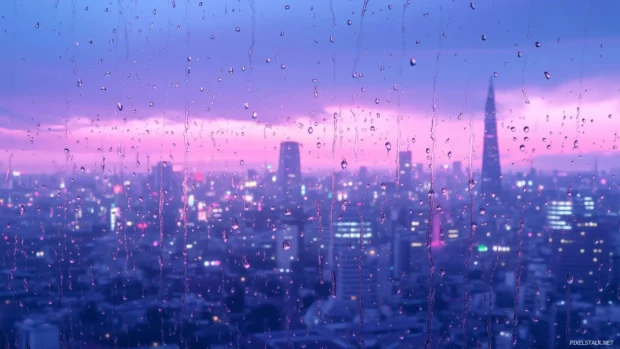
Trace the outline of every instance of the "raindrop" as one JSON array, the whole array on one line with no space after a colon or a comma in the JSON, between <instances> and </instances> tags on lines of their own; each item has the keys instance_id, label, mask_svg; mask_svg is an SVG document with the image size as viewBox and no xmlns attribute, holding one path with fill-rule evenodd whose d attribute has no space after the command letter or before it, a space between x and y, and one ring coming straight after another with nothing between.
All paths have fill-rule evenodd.
<instances>
[{"instance_id":1,"label":"raindrop","mask_svg":"<svg viewBox=\"0 0 620 349\"><path fill-rule=\"evenodd\" d=\"M519 58L523 56L522 55L521 51L517 51L519 52L517 54Z\"/></svg>"},{"instance_id":2,"label":"raindrop","mask_svg":"<svg viewBox=\"0 0 620 349\"><path fill-rule=\"evenodd\" d=\"M123 110L123 106L122 103L118 102L117 105L118 110L121 111Z\"/></svg>"},{"instance_id":3,"label":"raindrop","mask_svg":"<svg viewBox=\"0 0 620 349\"><path fill-rule=\"evenodd\" d=\"M520 145L520 147L519 147L521 151L525 151L525 146L524 145Z\"/></svg>"},{"instance_id":4,"label":"raindrop","mask_svg":"<svg viewBox=\"0 0 620 349\"><path fill-rule=\"evenodd\" d=\"M416 141L415 137L411 139L411 142L413 143L417 142Z\"/></svg>"},{"instance_id":5,"label":"raindrop","mask_svg":"<svg viewBox=\"0 0 620 349\"><path fill-rule=\"evenodd\" d=\"M291 248L291 244L290 244L289 240L284 240L282 244L283 249L285 250L289 250Z\"/></svg>"},{"instance_id":6,"label":"raindrop","mask_svg":"<svg viewBox=\"0 0 620 349\"><path fill-rule=\"evenodd\" d=\"M243 266L245 269L249 269L251 266L249 258L247 256L243 256L242 260Z\"/></svg>"},{"instance_id":7,"label":"raindrop","mask_svg":"<svg viewBox=\"0 0 620 349\"><path fill-rule=\"evenodd\" d=\"M382 190L386 190L387 186L385 183L381 183L380 186Z\"/></svg>"},{"instance_id":8,"label":"raindrop","mask_svg":"<svg viewBox=\"0 0 620 349\"><path fill-rule=\"evenodd\" d=\"M479 211L481 215L485 215L486 211L485 208L480 208L480 209Z\"/></svg>"},{"instance_id":9,"label":"raindrop","mask_svg":"<svg viewBox=\"0 0 620 349\"><path fill-rule=\"evenodd\" d=\"M81 78L78 78L77 82L77 86L79 87L83 87L82 86L83 83Z\"/></svg>"},{"instance_id":10,"label":"raindrop","mask_svg":"<svg viewBox=\"0 0 620 349\"><path fill-rule=\"evenodd\" d=\"M64 150L65 154L69 154L70 150L68 148L64 148Z\"/></svg>"},{"instance_id":11,"label":"raindrop","mask_svg":"<svg viewBox=\"0 0 620 349\"><path fill-rule=\"evenodd\" d=\"M270 57L269 59L268 57L266 60L266 63L270 63L271 61Z\"/></svg>"},{"instance_id":12,"label":"raindrop","mask_svg":"<svg viewBox=\"0 0 620 349\"><path fill-rule=\"evenodd\" d=\"M258 115L256 111L255 110L252 114L252 118L255 119L256 119Z\"/></svg>"},{"instance_id":13,"label":"raindrop","mask_svg":"<svg viewBox=\"0 0 620 349\"><path fill-rule=\"evenodd\" d=\"M439 271L440 278L441 276L442 278L445 274L445 271L442 267Z\"/></svg>"},{"instance_id":14,"label":"raindrop","mask_svg":"<svg viewBox=\"0 0 620 349\"><path fill-rule=\"evenodd\" d=\"M535 44L535 45L537 48L541 47L541 42L538 42L538 40Z\"/></svg>"},{"instance_id":15,"label":"raindrop","mask_svg":"<svg viewBox=\"0 0 620 349\"><path fill-rule=\"evenodd\" d=\"M318 98L318 91L316 85L314 88L314 97L317 98Z\"/></svg>"},{"instance_id":16,"label":"raindrop","mask_svg":"<svg viewBox=\"0 0 620 349\"><path fill-rule=\"evenodd\" d=\"M494 77L498 77L498 73L496 72L494 72Z\"/></svg>"},{"instance_id":17,"label":"raindrop","mask_svg":"<svg viewBox=\"0 0 620 349\"><path fill-rule=\"evenodd\" d=\"M410 66L414 66L418 63L417 62L415 58L411 58L410 61Z\"/></svg>"},{"instance_id":18,"label":"raindrop","mask_svg":"<svg viewBox=\"0 0 620 349\"><path fill-rule=\"evenodd\" d=\"M574 279L572 275L568 273L567 273L566 277L566 281L569 285L572 284L573 284Z\"/></svg>"},{"instance_id":19,"label":"raindrop","mask_svg":"<svg viewBox=\"0 0 620 349\"><path fill-rule=\"evenodd\" d=\"M246 110L249 109L249 104L250 103L246 102L244 103L244 107Z\"/></svg>"},{"instance_id":20,"label":"raindrop","mask_svg":"<svg viewBox=\"0 0 620 349\"><path fill-rule=\"evenodd\" d=\"M156 15L157 10L155 9L154 8L152 12L154 16L155 15Z\"/></svg>"},{"instance_id":21,"label":"raindrop","mask_svg":"<svg viewBox=\"0 0 620 349\"><path fill-rule=\"evenodd\" d=\"M188 56L187 59L187 61L192 61L192 57L190 56Z\"/></svg>"},{"instance_id":22,"label":"raindrop","mask_svg":"<svg viewBox=\"0 0 620 349\"><path fill-rule=\"evenodd\" d=\"M282 64L281 67L281 69L286 69L286 65L284 64Z\"/></svg>"},{"instance_id":23,"label":"raindrop","mask_svg":"<svg viewBox=\"0 0 620 349\"><path fill-rule=\"evenodd\" d=\"M285 216L290 216L292 213L292 211L288 208L284 210L286 211L284 212Z\"/></svg>"},{"instance_id":24,"label":"raindrop","mask_svg":"<svg viewBox=\"0 0 620 349\"><path fill-rule=\"evenodd\" d=\"M234 72L234 70L231 66L229 69L229 74L233 74Z\"/></svg>"},{"instance_id":25,"label":"raindrop","mask_svg":"<svg viewBox=\"0 0 620 349\"><path fill-rule=\"evenodd\" d=\"M35 28L39 28L40 24L39 26L39 22L36 22L35 24Z\"/></svg>"},{"instance_id":26,"label":"raindrop","mask_svg":"<svg viewBox=\"0 0 620 349\"><path fill-rule=\"evenodd\" d=\"M290 9L290 5L285 5L285 9L288 10Z\"/></svg>"},{"instance_id":27,"label":"raindrop","mask_svg":"<svg viewBox=\"0 0 620 349\"><path fill-rule=\"evenodd\" d=\"M311 134L313 133L313 128L311 127L308 128L308 133Z\"/></svg>"},{"instance_id":28,"label":"raindrop","mask_svg":"<svg viewBox=\"0 0 620 349\"><path fill-rule=\"evenodd\" d=\"M392 147L390 142L386 142L385 145L387 151L389 152L391 150L391 146Z\"/></svg>"},{"instance_id":29,"label":"raindrop","mask_svg":"<svg viewBox=\"0 0 620 349\"><path fill-rule=\"evenodd\" d=\"M377 97L375 100L375 104L379 104L379 100Z\"/></svg>"},{"instance_id":30,"label":"raindrop","mask_svg":"<svg viewBox=\"0 0 620 349\"><path fill-rule=\"evenodd\" d=\"M102 91L106 91L108 89L104 86L101 86L100 90Z\"/></svg>"},{"instance_id":31,"label":"raindrop","mask_svg":"<svg viewBox=\"0 0 620 349\"><path fill-rule=\"evenodd\" d=\"M348 21L347 19L347 24L350 25L352 25L352 21L349 19Z\"/></svg>"},{"instance_id":32,"label":"raindrop","mask_svg":"<svg viewBox=\"0 0 620 349\"><path fill-rule=\"evenodd\" d=\"M475 6L474 2L470 2L470 8L473 10L475 10Z\"/></svg>"},{"instance_id":33,"label":"raindrop","mask_svg":"<svg viewBox=\"0 0 620 349\"><path fill-rule=\"evenodd\" d=\"M486 41L487 39L486 35L484 34L483 33L481 37L483 41Z\"/></svg>"},{"instance_id":34,"label":"raindrop","mask_svg":"<svg viewBox=\"0 0 620 349\"><path fill-rule=\"evenodd\" d=\"M347 168L348 164L346 160L342 160L341 165L341 167L343 170Z\"/></svg>"},{"instance_id":35,"label":"raindrop","mask_svg":"<svg viewBox=\"0 0 620 349\"><path fill-rule=\"evenodd\" d=\"M544 72L544 74L547 80L548 78L548 81L551 77L550 73L548 72Z\"/></svg>"},{"instance_id":36,"label":"raindrop","mask_svg":"<svg viewBox=\"0 0 620 349\"><path fill-rule=\"evenodd\" d=\"M244 165L244 161L242 158L240 161L240 165L243 166Z\"/></svg>"},{"instance_id":37,"label":"raindrop","mask_svg":"<svg viewBox=\"0 0 620 349\"><path fill-rule=\"evenodd\" d=\"M154 102L150 101L152 102L149 102L149 106L153 107L154 106Z\"/></svg>"},{"instance_id":38,"label":"raindrop","mask_svg":"<svg viewBox=\"0 0 620 349\"><path fill-rule=\"evenodd\" d=\"M232 225L231 226L233 230L235 230L239 229L239 224L237 220L238 219L233 219Z\"/></svg>"},{"instance_id":39,"label":"raindrop","mask_svg":"<svg viewBox=\"0 0 620 349\"><path fill-rule=\"evenodd\" d=\"M235 28L236 32L240 32L240 27L237 27Z\"/></svg>"}]
</instances>

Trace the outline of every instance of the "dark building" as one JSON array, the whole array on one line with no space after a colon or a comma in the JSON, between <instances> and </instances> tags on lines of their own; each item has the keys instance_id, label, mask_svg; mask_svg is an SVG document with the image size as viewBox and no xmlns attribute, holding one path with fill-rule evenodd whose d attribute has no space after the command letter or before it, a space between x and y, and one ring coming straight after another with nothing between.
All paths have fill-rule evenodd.
<instances>
[{"instance_id":1,"label":"dark building","mask_svg":"<svg viewBox=\"0 0 620 349\"><path fill-rule=\"evenodd\" d=\"M412 160L412 155L411 151L401 151L398 156L399 166L399 181L401 185L407 189L411 189L413 167Z\"/></svg>"},{"instance_id":2,"label":"dark building","mask_svg":"<svg viewBox=\"0 0 620 349\"><path fill-rule=\"evenodd\" d=\"M280 148L279 163L277 177L277 181L279 188L280 196L280 200L289 210L301 204L302 195L301 190L302 181L301 178L301 169L300 150L299 143L287 141L281 143Z\"/></svg>"},{"instance_id":3,"label":"dark building","mask_svg":"<svg viewBox=\"0 0 620 349\"><path fill-rule=\"evenodd\" d=\"M482 174L481 193L488 197L494 194L499 196L501 193L501 174L500 161L497 130L496 108L494 89L491 79L485 109L484 133L482 167Z\"/></svg>"}]
</instances>

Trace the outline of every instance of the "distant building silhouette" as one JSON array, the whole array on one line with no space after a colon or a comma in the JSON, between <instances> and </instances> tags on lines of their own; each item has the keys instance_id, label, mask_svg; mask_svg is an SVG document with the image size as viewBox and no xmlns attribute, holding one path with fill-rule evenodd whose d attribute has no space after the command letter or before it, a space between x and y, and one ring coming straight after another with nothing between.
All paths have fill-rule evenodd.
<instances>
[{"instance_id":1,"label":"distant building silhouette","mask_svg":"<svg viewBox=\"0 0 620 349\"><path fill-rule=\"evenodd\" d=\"M286 206L294 204L301 204L302 195L301 192L302 179L301 181L301 169L300 150L299 143L287 141L281 143L280 148L279 163L277 175L277 181L279 188L280 198ZM288 207L287 208L292 209L292 207Z\"/></svg>"},{"instance_id":2,"label":"distant building silhouette","mask_svg":"<svg viewBox=\"0 0 620 349\"><path fill-rule=\"evenodd\" d=\"M484 132L482 167L482 173L481 194L491 196L492 194L501 195L501 174L500 161L497 130L496 109L494 87L491 79L488 92L485 109Z\"/></svg>"},{"instance_id":3,"label":"distant building silhouette","mask_svg":"<svg viewBox=\"0 0 620 349\"><path fill-rule=\"evenodd\" d=\"M413 177L412 173L413 173L412 155L412 151L401 151L398 156L399 158L399 181L401 185L408 189L411 188L411 185Z\"/></svg>"}]
</instances>

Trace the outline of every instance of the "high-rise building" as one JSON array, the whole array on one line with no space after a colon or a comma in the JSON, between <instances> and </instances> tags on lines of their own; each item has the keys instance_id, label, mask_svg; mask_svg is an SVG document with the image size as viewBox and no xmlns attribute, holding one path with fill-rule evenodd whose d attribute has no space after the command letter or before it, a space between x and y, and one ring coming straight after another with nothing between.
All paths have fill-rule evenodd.
<instances>
[{"instance_id":1,"label":"high-rise building","mask_svg":"<svg viewBox=\"0 0 620 349\"><path fill-rule=\"evenodd\" d=\"M172 191L175 186L174 179L174 174L173 169L171 164L166 162L159 162L152 170L152 179L151 190L154 192L158 192L161 190L169 195L170 195Z\"/></svg>"},{"instance_id":2,"label":"high-rise building","mask_svg":"<svg viewBox=\"0 0 620 349\"><path fill-rule=\"evenodd\" d=\"M404 188L410 189L411 187L413 167L412 160L412 155L411 151L401 151L398 156L399 162L399 181Z\"/></svg>"},{"instance_id":3,"label":"high-rise building","mask_svg":"<svg viewBox=\"0 0 620 349\"><path fill-rule=\"evenodd\" d=\"M497 130L496 108L494 88L491 80L488 92L485 109L484 132L482 168L482 173L481 194L490 196L501 194L501 174L500 161Z\"/></svg>"},{"instance_id":4,"label":"high-rise building","mask_svg":"<svg viewBox=\"0 0 620 349\"><path fill-rule=\"evenodd\" d=\"M53 349L60 348L60 335L58 327L47 323L44 323L29 319L27 319L24 323L18 325L20 335L19 344L19 349L33 348L40 348Z\"/></svg>"},{"instance_id":5,"label":"high-rise building","mask_svg":"<svg viewBox=\"0 0 620 349\"><path fill-rule=\"evenodd\" d=\"M287 141L281 143L280 148L278 172L276 177L279 188L280 196L281 201L287 206L293 206L301 203L302 196L301 191L302 191L300 150L299 143ZM286 208L292 209L291 207Z\"/></svg>"}]
</instances>

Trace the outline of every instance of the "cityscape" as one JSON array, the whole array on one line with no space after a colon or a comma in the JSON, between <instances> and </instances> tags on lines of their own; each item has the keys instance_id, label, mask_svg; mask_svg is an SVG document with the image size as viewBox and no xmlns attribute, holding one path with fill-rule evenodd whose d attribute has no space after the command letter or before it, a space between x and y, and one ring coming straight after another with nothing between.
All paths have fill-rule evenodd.
<instances>
[{"instance_id":1,"label":"cityscape","mask_svg":"<svg viewBox=\"0 0 620 349\"><path fill-rule=\"evenodd\" d=\"M195 0L3 0L0 5L0 271L0 348L11 349L515 349L620 348L620 167L618 145L620 126L620 33L618 0L473 1Z\"/></svg>"},{"instance_id":2,"label":"cityscape","mask_svg":"<svg viewBox=\"0 0 620 349\"><path fill-rule=\"evenodd\" d=\"M520 348L557 348L566 346L569 340L616 340L620 323L620 240L620 201L617 177L593 166L592 173L539 173L533 168L527 173L501 174L494 91L492 83L487 95L482 172L477 174L458 161L430 172L424 163L415 163L410 150L398 153L398 174L379 172L364 167L352 172L343 160L342 170L323 176L303 175L301 169L302 157L299 142L281 142L278 164L240 174L173 171L173 165L162 161L145 174L81 173L77 176L7 173L6 185L0 191L3 249L2 323L5 347L34 348L154 348L461 348L465 347Z\"/></svg>"}]
</instances>

